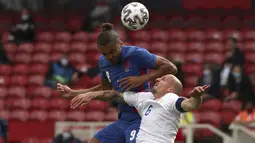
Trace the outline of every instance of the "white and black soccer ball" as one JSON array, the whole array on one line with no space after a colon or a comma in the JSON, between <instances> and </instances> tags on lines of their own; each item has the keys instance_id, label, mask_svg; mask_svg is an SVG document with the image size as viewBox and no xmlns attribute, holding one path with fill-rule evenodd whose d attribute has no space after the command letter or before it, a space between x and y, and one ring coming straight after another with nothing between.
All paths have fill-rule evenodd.
<instances>
[{"instance_id":1,"label":"white and black soccer ball","mask_svg":"<svg viewBox=\"0 0 255 143\"><path fill-rule=\"evenodd\" d=\"M131 30L139 30L145 27L149 20L149 13L147 8L142 4L138 2L133 2L128 4L122 9L121 14L121 20L124 26Z\"/></svg>"}]
</instances>

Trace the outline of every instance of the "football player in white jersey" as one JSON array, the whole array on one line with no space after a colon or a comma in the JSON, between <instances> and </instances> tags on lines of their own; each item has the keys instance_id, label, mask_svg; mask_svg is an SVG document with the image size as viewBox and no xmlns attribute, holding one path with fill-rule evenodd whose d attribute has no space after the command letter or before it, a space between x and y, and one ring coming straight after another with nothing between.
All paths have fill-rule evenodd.
<instances>
[{"instance_id":1,"label":"football player in white jersey","mask_svg":"<svg viewBox=\"0 0 255 143\"><path fill-rule=\"evenodd\" d=\"M71 105L72 108L76 108L81 105L85 105L89 103L92 99L96 99L100 98L106 100L118 99L122 102L126 102L128 105L133 106L137 109L142 118L140 129L137 135L136 143L174 143L175 138L180 124L181 113L191 111L198 108L202 101L201 94L210 86L208 85L195 87L189 94L190 98L188 99L178 96L181 92L183 87L181 83L175 76L171 75L166 75L156 80L156 82L151 92L140 92L136 93L132 92L128 92L120 93L116 91L112 90L108 90L96 92L92 92L84 94L79 95L73 98Z\"/></svg>"}]
</instances>

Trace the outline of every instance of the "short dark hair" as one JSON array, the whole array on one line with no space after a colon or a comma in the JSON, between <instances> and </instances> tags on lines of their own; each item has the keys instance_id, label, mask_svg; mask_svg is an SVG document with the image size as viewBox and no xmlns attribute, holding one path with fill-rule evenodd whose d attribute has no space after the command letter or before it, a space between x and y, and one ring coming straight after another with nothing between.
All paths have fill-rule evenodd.
<instances>
[{"instance_id":1,"label":"short dark hair","mask_svg":"<svg viewBox=\"0 0 255 143\"><path fill-rule=\"evenodd\" d=\"M110 23L103 23L101 26L101 32L97 38L97 44L103 46L109 44L113 42L116 42L118 38L118 36L115 30L114 31L114 26Z\"/></svg>"}]
</instances>

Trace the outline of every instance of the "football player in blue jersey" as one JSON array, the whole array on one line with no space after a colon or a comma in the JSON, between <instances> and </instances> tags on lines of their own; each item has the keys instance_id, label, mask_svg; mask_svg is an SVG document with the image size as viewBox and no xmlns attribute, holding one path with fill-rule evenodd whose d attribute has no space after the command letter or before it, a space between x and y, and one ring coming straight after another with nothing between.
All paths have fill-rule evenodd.
<instances>
[{"instance_id":1,"label":"football player in blue jersey","mask_svg":"<svg viewBox=\"0 0 255 143\"><path fill-rule=\"evenodd\" d=\"M173 74L177 73L177 69L175 65L163 57L152 54L145 49L134 46L127 46L123 45L116 32L114 29L112 24L108 23L105 23L101 25L102 30L97 39L97 44L99 49L102 54L99 60L99 66L101 73L101 84L96 86L89 89L75 90L70 89L68 86L59 84L57 85L57 89L62 96L72 98L80 94L94 91L105 90L109 90L113 89L121 92L126 91L143 92L150 91L149 81L153 81L158 78L168 74ZM111 124L107 126L96 134L89 142L90 143L135 143L135 139L140 125L141 118L137 111L132 107L128 106L127 104L119 103L118 105L119 111L118 120ZM153 72L148 73L150 69L156 70ZM106 99L100 98L97 100L104 100Z\"/></svg>"}]
</instances>

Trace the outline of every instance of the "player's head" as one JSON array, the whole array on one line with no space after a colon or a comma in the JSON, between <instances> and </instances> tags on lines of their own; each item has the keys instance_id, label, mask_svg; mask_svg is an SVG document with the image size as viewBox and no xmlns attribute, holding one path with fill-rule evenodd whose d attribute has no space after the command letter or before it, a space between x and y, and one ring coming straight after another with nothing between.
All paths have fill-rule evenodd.
<instances>
[{"instance_id":1,"label":"player's head","mask_svg":"<svg viewBox=\"0 0 255 143\"><path fill-rule=\"evenodd\" d=\"M115 30L114 29L113 25L109 23L103 23L101 26L101 32L97 38L97 44L100 51L104 56L104 57L112 63L118 63L120 59L122 46L122 43L117 34Z\"/></svg>"},{"instance_id":2,"label":"player's head","mask_svg":"<svg viewBox=\"0 0 255 143\"><path fill-rule=\"evenodd\" d=\"M174 93L178 95L181 93L182 89L183 89L182 84L174 75L168 74L170 75L166 75L160 78L156 79L156 82L152 90L152 92L153 92L157 95L162 96L168 93ZM159 98L161 97L157 97L155 98Z\"/></svg>"}]
</instances>

